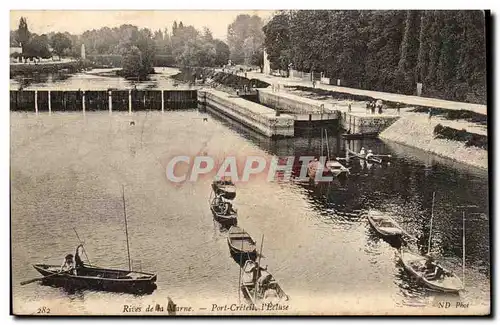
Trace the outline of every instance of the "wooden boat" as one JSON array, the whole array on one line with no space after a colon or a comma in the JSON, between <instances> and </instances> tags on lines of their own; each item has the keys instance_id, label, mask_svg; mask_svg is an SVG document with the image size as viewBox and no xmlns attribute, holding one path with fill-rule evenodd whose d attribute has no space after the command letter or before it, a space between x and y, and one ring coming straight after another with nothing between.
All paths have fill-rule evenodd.
<instances>
[{"instance_id":1,"label":"wooden boat","mask_svg":"<svg viewBox=\"0 0 500 325\"><path fill-rule=\"evenodd\" d=\"M347 177L350 173L348 168L347 168L339 162L335 160L330 160L325 163L326 170L333 176L336 177Z\"/></svg>"},{"instance_id":2,"label":"wooden boat","mask_svg":"<svg viewBox=\"0 0 500 325\"><path fill-rule=\"evenodd\" d=\"M214 204L216 199L214 199L211 204L210 206L214 219L222 225L227 226L236 226L237 224L237 212L233 209L231 207L229 213L226 214L221 212L218 204Z\"/></svg>"},{"instance_id":3,"label":"wooden boat","mask_svg":"<svg viewBox=\"0 0 500 325\"><path fill-rule=\"evenodd\" d=\"M229 179L223 179L221 180L217 180L213 181L212 186L212 188L216 196L220 195L229 200L233 200L236 196L236 189L234 183Z\"/></svg>"},{"instance_id":4,"label":"wooden boat","mask_svg":"<svg viewBox=\"0 0 500 325\"><path fill-rule=\"evenodd\" d=\"M228 245L230 250L232 254L238 256L244 260L249 259L254 260L257 256L257 250L255 241L251 237L248 233L241 228L237 226L232 226L228 232Z\"/></svg>"},{"instance_id":5,"label":"wooden boat","mask_svg":"<svg viewBox=\"0 0 500 325\"><path fill-rule=\"evenodd\" d=\"M371 132L367 133L345 133L341 134L341 137L345 139L359 139L370 138L374 138L378 137L378 132Z\"/></svg>"},{"instance_id":6,"label":"wooden boat","mask_svg":"<svg viewBox=\"0 0 500 325\"><path fill-rule=\"evenodd\" d=\"M157 278L156 274L124 270L101 268L87 265L82 268L77 269L77 275L66 273L58 274L61 266L42 264L34 264L33 267L41 274L45 277L41 282L46 285L60 286L74 290L79 289L85 289L92 290L141 294L142 293L152 293L156 288L156 283Z\"/></svg>"},{"instance_id":7,"label":"wooden boat","mask_svg":"<svg viewBox=\"0 0 500 325\"><path fill-rule=\"evenodd\" d=\"M278 283L274 278L267 270L267 268L263 268L256 262L248 259L242 269L243 271L241 278L241 289L246 299L255 305L259 303L278 303L282 301L288 301L289 297L282 289Z\"/></svg>"},{"instance_id":8,"label":"wooden boat","mask_svg":"<svg viewBox=\"0 0 500 325\"><path fill-rule=\"evenodd\" d=\"M353 156L362 160L364 160L368 163L375 163L382 164L383 160L375 155L373 155L367 158L367 156L366 155L362 155L351 150L347 149L349 154Z\"/></svg>"},{"instance_id":9,"label":"wooden boat","mask_svg":"<svg viewBox=\"0 0 500 325\"><path fill-rule=\"evenodd\" d=\"M391 218L388 216L379 215L371 214L367 214L367 218L370 224L380 235L388 237L398 237L403 235L404 233L403 229Z\"/></svg>"},{"instance_id":10,"label":"wooden boat","mask_svg":"<svg viewBox=\"0 0 500 325\"><path fill-rule=\"evenodd\" d=\"M454 292L456 293L464 289L462 281L452 272L446 269L437 263L433 263L435 268L438 268L441 274L442 275L436 278L429 277L425 271L429 271L426 267L427 258L418 254L413 253L406 248L400 248L400 259L406 271L413 275L427 287L433 290L444 292Z\"/></svg>"}]
</instances>

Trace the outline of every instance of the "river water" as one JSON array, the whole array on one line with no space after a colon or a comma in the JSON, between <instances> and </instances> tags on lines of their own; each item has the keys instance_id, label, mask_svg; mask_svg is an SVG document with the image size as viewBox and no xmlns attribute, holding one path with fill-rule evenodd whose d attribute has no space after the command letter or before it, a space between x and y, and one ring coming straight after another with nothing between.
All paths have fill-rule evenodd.
<instances>
[{"instance_id":1,"label":"river water","mask_svg":"<svg viewBox=\"0 0 500 325\"><path fill-rule=\"evenodd\" d=\"M208 205L211 177L175 186L166 178L165 168L171 157L179 154L191 156L201 153L221 159L226 156L285 156L318 155L322 141L317 131L303 130L295 138L271 140L202 108L159 112L138 112L131 115L116 113L55 113L49 114L11 113L11 196L12 276L14 312L30 314L45 306L54 314L122 314L124 305L142 306L142 314L149 303L165 306L169 296L178 306L192 307L193 311L184 314L210 314L214 306L239 302L239 266L230 256L225 232L214 223ZM490 249L487 172L451 162L418 150L379 140L343 143L334 130L329 130L329 148L331 153L343 157L346 144L358 150L361 146L394 156L390 166L369 166L351 163L351 175L346 182L318 183L284 181L268 182L260 178L237 184L238 223L260 244L264 235L262 260L290 297L288 314L370 314L487 313L490 305ZM19 282L38 276L31 263L60 264L67 253L73 253L78 243L73 226L84 241L91 262L97 265L124 269L128 267L122 200L122 184L125 188L132 268L158 273L157 289L153 294L145 296L96 292L69 293L61 289L33 284L20 287ZM392 216L425 247L428 239L433 192L436 193L432 234L432 250L448 268L462 277L462 205L474 205L478 208L467 210L465 226L466 241L465 279L466 291L459 296L433 293L414 282L403 270L398 261L396 249L376 235L367 223L366 213L375 211ZM437 308L439 302L451 302L451 309ZM469 303L467 308L454 308L457 302Z\"/></svg>"}]
</instances>

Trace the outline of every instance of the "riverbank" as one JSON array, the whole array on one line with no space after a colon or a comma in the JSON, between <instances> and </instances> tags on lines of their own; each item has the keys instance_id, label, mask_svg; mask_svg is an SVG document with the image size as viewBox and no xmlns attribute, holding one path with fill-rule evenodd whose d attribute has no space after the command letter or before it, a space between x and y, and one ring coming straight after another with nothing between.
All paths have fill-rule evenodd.
<instances>
[{"instance_id":1,"label":"riverbank","mask_svg":"<svg viewBox=\"0 0 500 325\"><path fill-rule=\"evenodd\" d=\"M378 136L383 140L387 140L426 151L452 160L474 166L483 169L488 169L488 154L487 150L472 146L468 147L462 142L434 137L434 130L439 121L437 120L430 120L423 114L413 113L407 112L401 116L401 118L386 129Z\"/></svg>"},{"instance_id":2,"label":"riverbank","mask_svg":"<svg viewBox=\"0 0 500 325\"><path fill-rule=\"evenodd\" d=\"M56 73L63 70L67 71L69 73L74 73L88 69L92 68L93 64L88 60L80 60L76 61L72 61L58 62L39 64L10 64L10 78L19 75L30 75L40 73Z\"/></svg>"},{"instance_id":3,"label":"riverbank","mask_svg":"<svg viewBox=\"0 0 500 325\"><path fill-rule=\"evenodd\" d=\"M237 90L242 91L246 87L247 89L258 88L265 88L271 85L269 83L256 79L251 79L232 73L220 71L213 68L193 67L189 67L185 68L181 68L179 73L171 77L178 81L186 83L195 83L200 82L203 84L208 85L223 91L233 93Z\"/></svg>"}]
</instances>

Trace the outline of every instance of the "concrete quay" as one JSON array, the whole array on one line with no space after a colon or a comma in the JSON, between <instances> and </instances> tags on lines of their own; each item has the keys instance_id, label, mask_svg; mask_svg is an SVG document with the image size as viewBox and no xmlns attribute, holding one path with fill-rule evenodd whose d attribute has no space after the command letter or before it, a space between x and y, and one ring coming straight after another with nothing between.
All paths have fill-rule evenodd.
<instances>
[{"instance_id":1,"label":"concrete quay","mask_svg":"<svg viewBox=\"0 0 500 325\"><path fill-rule=\"evenodd\" d=\"M287 114L281 114L277 117L275 110L230 94L221 91L210 89L202 89L198 91L198 102L206 105L260 133L270 137L294 137L294 117Z\"/></svg>"}]
</instances>

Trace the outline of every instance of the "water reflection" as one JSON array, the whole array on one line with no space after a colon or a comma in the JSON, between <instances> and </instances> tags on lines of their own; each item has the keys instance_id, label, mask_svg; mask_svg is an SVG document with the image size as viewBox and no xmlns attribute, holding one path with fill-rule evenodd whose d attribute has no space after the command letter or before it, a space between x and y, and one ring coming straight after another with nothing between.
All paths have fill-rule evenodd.
<instances>
[{"instance_id":1,"label":"water reflection","mask_svg":"<svg viewBox=\"0 0 500 325\"><path fill-rule=\"evenodd\" d=\"M116 69L95 69L74 73L70 73L62 71L55 73L35 73L28 76L17 75L10 78L10 90L22 88L27 90L31 90L47 88L62 90L75 90L79 89L86 90L105 90L110 88L117 89L131 89L135 87L138 89L187 89L191 86L179 83L170 77L180 72L177 68L159 67L155 67L155 74L150 75L150 79L145 81L126 80L125 78L112 75Z\"/></svg>"}]
</instances>

